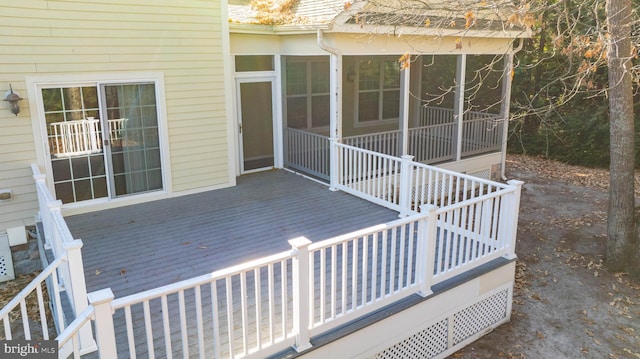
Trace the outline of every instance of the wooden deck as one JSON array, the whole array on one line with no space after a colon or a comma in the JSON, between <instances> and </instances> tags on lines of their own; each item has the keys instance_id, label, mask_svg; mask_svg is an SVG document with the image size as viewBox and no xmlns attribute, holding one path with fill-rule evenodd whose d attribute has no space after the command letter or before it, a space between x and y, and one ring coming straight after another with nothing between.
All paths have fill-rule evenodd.
<instances>
[{"instance_id":1,"label":"wooden deck","mask_svg":"<svg viewBox=\"0 0 640 359\"><path fill-rule=\"evenodd\" d=\"M88 292L110 287L117 298L196 276L289 249L288 240L302 235L314 242L396 219L398 213L341 192L333 192L323 185L286 171L272 171L239 177L235 187L86 214L66 217L67 222L75 238L82 239L84 246L82 250Z\"/></svg>"}]
</instances>

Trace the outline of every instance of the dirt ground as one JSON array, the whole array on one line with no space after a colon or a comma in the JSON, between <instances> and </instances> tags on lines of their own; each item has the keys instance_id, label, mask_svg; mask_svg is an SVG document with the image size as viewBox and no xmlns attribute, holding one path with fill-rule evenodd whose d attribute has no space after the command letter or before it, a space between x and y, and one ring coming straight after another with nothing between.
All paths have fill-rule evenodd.
<instances>
[{"instance_id":1,"label":"dirt ground","mask_svg":"<svg viewBox=\"0 0 640 359\"><path fill-rule=\"evenodd\" d=\"M640 282L631 280L623 273L609 273L603 268L606 240L606 224L608 171L569 166L548 160L523 156L509 156L507 162L507 178L524 180L516 250L517 255L516 284L511 322L500 327L451 357L452 358L640 358ZM640 174L636 174L636 191L640 191Z\"/></svg>"}]
</instances>

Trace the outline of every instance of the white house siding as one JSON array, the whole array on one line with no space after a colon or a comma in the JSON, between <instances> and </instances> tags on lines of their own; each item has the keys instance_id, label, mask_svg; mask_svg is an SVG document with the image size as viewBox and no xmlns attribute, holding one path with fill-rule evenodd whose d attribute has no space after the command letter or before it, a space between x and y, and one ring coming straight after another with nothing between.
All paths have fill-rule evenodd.
<instances>
[{"instance_id":1,"label":"white house siding","mask_svg":"<svg viewBox=\"0 0 640 359\"><path fill-rule=\"evenodd\" d=\"M42 0L18 1L0 0L0 95L4 95L10 82L25 100L21 102L22 110L17 118L9 112L4 103L0 103L0 189L10 188L15 195L12 201L0 203L0 232L9 227L32 223L36 210L35 191L29 165L38 158L33 132L30 108L37 106L36 100L27 98L25 77L72 76L91 79L91 74L107 75L112 73L147 72L161 73L164 77L169 147L171 193L191 192L230 184L229 143L225 94L225 54L228 50L225 7L219 1L197 0L157 0L66 1Z\"/></svg>"}]
</instances>

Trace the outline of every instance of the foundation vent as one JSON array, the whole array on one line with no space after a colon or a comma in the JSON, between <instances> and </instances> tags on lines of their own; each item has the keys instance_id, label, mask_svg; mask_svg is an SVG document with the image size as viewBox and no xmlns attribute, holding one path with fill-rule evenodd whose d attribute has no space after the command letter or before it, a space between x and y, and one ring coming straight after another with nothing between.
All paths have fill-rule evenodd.
<instances>
[{"instance_id":1,"label":"foundation vent","mask_svg":"<svg viewBox=\"0 0 640 359\"><path fill-rule=\"evenodd\" d=\"M13 262L10 248L9 243L9 237L5 234L0 234L0 282L3 282L15 279L14 273Z\"/></svg>"}]
</instances>

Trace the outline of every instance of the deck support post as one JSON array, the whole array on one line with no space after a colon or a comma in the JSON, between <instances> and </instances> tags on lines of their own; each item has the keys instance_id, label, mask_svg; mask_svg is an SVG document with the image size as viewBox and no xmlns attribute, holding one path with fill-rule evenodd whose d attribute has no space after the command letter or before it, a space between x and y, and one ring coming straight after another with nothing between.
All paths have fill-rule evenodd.
<instances>
[{"instance_id":1,"label":"deck support post","mask_svg":"<svg viewBox=\"0 0 640 359\"><path fill-rule=\"evenodd\" d=\"M329 189L332 191L337 191L337 189L339 178L339 174L340 152L337 145L338 141L338 137L331 137L329 140L329 169L330 185Z\"/></svg>"},{"instance_id":2,"label":"deck support post","mask_svg":"<svg viewBox=\"0 0 640 359\"><path fill-rule=\"evenodd\" d=\"M309 321L310 317L309 292L310 287L309 278L309 254L308 247L312 242L308 239L304 237L299 237L288 241L292 247L293 257L292 261L293 309L293 329L296 339L296 343L293 348L298 352L304 351L312 347L310 340L309 327L310 323Z\"/></svg>"},{"instance_id":3,"label":"deck support post","mask_svg":"<svg viewBox=\"0 0 640 359\"><path fill-rule=\"evenodd\" d=\"M83 244L82 240L75 240L64 244L64 249L67 253L67 260L69 279L70 283L64 283L73 305L74 313L76 317L88 307L88 299L84 274L84 269L81 251ZM83 354L95 351L96 345L94 340L90 323L86 323L79 331L80 345L80 352Z\"/></svg>"},{"instance_id":4,"label":"deck support post","mask_svg":"<svg viewBox=\"0 0 640 359\"><path fill-rule=\"evenodd\" d=\"M412 191L411 185L412 173L412 168L411 164L414 156L408 155L403 155L401 162L399 192L399 204L400 210L399 217L403 218L409 216L411 213L411 201L410 195Z\"/></svg>"},{"instance_id":5,"label":"deck support post","mask_svg":"<svg viewBox=\"0 0 640 359\"><path fill-rule=\"evenodd\" d=\"M97 343L98 351L100 358L117 358L117 354L114 328L112 303L114 296L110 288L106 288L95 292L89 293L88 296L89 303L94 307L95 323Z\"/></svg>"},{"instance_id":6,"label":"deck support post","mask_svg":"<svg viewBox=\"0 0 640 359\"><path fill-rule=\"evenodd\" d=\"M507 236L504 240L509 241L504 244L508 246L508 251L504 258L511 259L516 259L515 249L516 241L519 212L520 205L521 189L524 182L517 180L511 180L507 182L510 185L513 192L506 196L510 203L505 207L508 209L508 213L502 214L503 218L508 218L507 223L509 224L510 228L506 230L504 235Z\"/></svg>"},{"instance_id":7,"label":"deck support post","mask_svg":"<svg viewBox=\"0 0 640 359\"><path fill-rule=\"evenodd\" d=\"M420 205L420 212L424 217L419 221L418 228L417 253L417 267L418 281L420 288L418 294L425 298L433 293L432 288L436 252L437 230L437 206L428 204Z\"/></svg>"}]
</instances>

